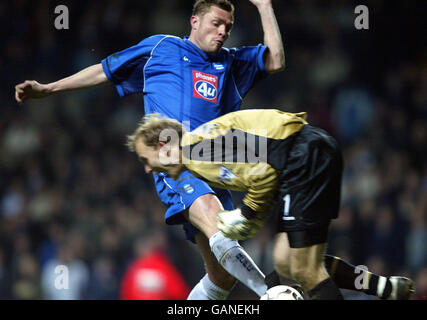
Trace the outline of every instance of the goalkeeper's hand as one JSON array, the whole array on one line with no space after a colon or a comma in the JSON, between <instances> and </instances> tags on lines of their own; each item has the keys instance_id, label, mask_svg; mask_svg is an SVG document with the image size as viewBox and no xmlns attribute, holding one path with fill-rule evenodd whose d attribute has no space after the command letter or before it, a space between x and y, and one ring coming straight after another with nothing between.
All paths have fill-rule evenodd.
<instances>
[{"instance_id":1,"label":"goalkeeper's hand","mask_svg":"<svg viewBox=\"0 0 427 320\"><path fill-rule=\"evenodd\" d=\"M244 240L252 237L257 233L264 223L264 220L255 217L251 219L246 218L242 213L240 209L237 209L229 211L222 211L218 213L218 222L217 224L220 231L227 237L233 240Z\"/></svg>"}]
</instances>

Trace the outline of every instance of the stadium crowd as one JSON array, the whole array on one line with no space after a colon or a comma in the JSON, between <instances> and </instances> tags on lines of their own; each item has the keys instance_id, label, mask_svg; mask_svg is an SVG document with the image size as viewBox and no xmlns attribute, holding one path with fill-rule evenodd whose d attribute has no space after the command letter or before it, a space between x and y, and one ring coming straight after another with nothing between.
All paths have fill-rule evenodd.
<instances>
[{"instance_id":1,"label":"stadium crowd","mask_svg":"<svg viewBox=\"0 0 427 320\"><path fill-rule=\"evenodd\" d=\"M53 96L47 99L30 101L19 108L13 97L14 85L27 78L47 82L69 75L139 41L152 34L165 33L183 36L189 32L190 1L65 1L70 17L68 30L54 29L56 1L38 1L36 8L31 1L5 1L0 4L2 39L0 58L2 116L0 122L0 299L119 299L121 282L128 267L139 255L142 238L155 230L164 237L162 248L190 286L194 286L203 274L203 266L179 226L166 226L163 221L164 208L154 190L152 178L125 146L126 135L132 132L143 113L140 95L120 99L112 87ZM333 222L328 253L337 255L356 265L365 265L373 272L384 275L405 275L414 279L417 292L413 299L427 299L427 54L422 44L421 17L416 2L373 1L367 4L370 11L370 30L356 30L354 26L354 3L350 1L294 1L273 2L284 40L287 66L284 72L272 76L251 91L242 104L247 108L278 108L291 112L308 111L308 122L330 131L342 145L345 161L340 217ZM263 40L256 10L249 3L240 0L236 5L236 24L226 47L257 44ZM242 243L265 273L272 271L272 228L264 228L255 238ZM69 290L56 290L54 268L65 264L69 269ZM247 289L237 286L231 299L250 299L254 297ZM369 299L367 295L344 292L347 299ZM235 193L236 204L242 195Z\"/></svg>"}]
</instances>

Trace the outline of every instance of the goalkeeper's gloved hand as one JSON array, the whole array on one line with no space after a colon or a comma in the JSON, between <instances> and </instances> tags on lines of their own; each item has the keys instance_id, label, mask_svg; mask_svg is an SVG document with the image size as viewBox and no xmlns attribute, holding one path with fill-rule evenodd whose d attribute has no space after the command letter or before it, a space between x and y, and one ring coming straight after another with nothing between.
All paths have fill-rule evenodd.
<instances>
[{"instance_id":1,"label":"goalkeeper's gloved hand","mask_svg":"<svg viewBox=\"0 0 427 320\"><path fill-rule=\"evenodd\" d=\"M220 231L227 237L233 240L244 240L253 237L259 230L263 225L265 221L261 216L261 214L257 214L251 210L242 211L242 209L236 209L229 211L222 211L218 213L218 222L217 224Z\"/></svg>"}]
</instances>

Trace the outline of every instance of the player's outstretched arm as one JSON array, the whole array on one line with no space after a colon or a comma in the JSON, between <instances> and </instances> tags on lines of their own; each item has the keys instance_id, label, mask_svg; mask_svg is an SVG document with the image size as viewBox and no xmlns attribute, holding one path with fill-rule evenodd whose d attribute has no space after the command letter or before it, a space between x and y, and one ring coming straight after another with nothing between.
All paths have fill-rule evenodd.
<instances>
[{"instance_id":1,"label":"player's outstretched arm","mask_svg":"<svg viewBox=\"0 0 427 320\"><path fill-rule=\"evenodd\" d=\"M280 31L273 8L272 4L272 0L248 0L256 6L259 12L262 24L264 35L264 43L269 49L266 53L264 57L264 61L265 67L267 72L272 73L282 71L285 67L285 57L283 43Z\"/></svg>"},{"instance_id":2,"label":"player's outstretched arm","mask_svg":"<svg viewBox=\"0 0 427 320\"><path fill-rule=\"evenodd\" d=\"M66 78L47 84L42 84L34 80L28 80L15 86L15 98L18 103L22 105L26 100L31 99L43 98L56 93L96 87L105 84L109 82L104 72L101 64L96 64L82 70Z\"/></svg>"}]
</instances>

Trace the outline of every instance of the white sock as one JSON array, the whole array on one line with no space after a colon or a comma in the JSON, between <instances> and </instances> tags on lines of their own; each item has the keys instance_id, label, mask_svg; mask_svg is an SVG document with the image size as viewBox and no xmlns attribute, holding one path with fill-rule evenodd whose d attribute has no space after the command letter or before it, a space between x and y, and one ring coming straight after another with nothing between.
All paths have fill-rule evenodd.
<instances>
[{"instance_id":1,"label":"white sock","mask_svg":"<svg viewBox=\"0 0 427 320\"><path fill-rule=\"evenodd\" d=\"M208 274L205 275L192 290L188 296L187 300L225 300L231 292L226 290L225 290L217 286L209 279Z\"/></svg>"},{"instance_id":2,"label":"white sock","mask_svg":"<svg viewBox=\"0 0 427 320\"><path fill-rule=\"evenodd\" d=\"M209 243L212 251L221 265L232 275L239 280L249 288L255 292L258 296L262 296L267 291L267 286L264 281L265 276L246 252L237 241L225 237L221 232L218 232L209 239Z\"/></svg>"}]
</instances>

